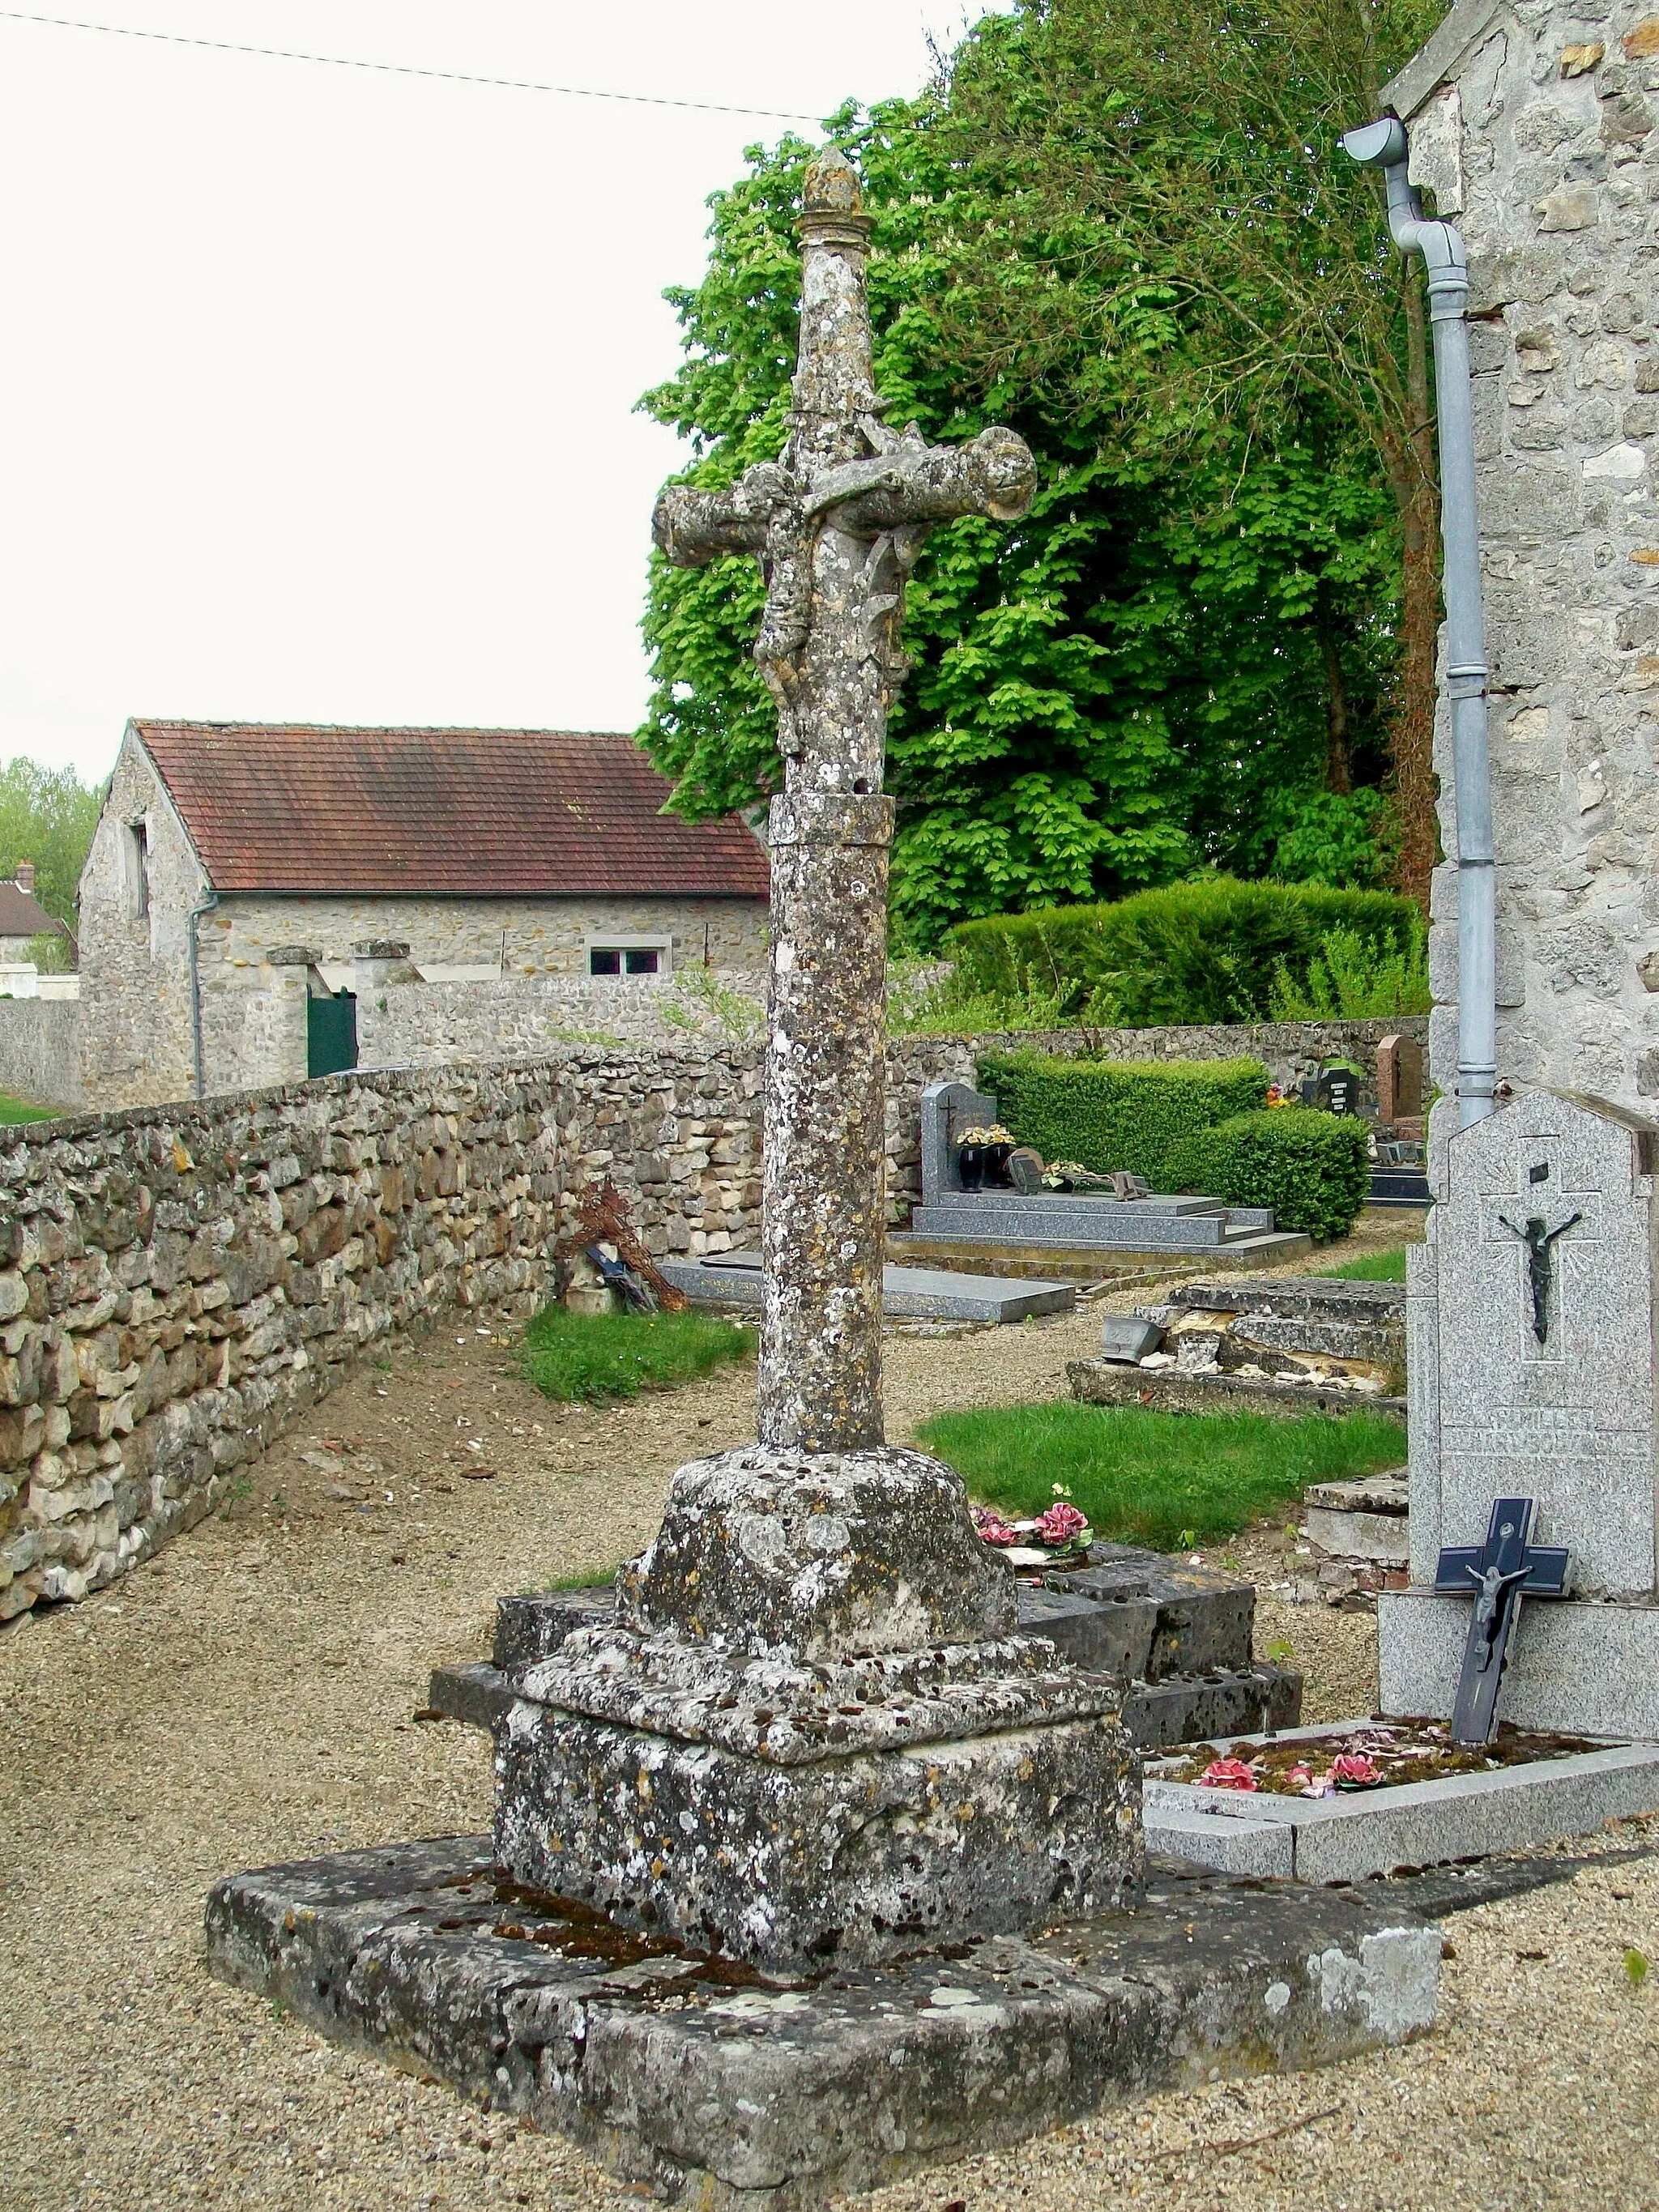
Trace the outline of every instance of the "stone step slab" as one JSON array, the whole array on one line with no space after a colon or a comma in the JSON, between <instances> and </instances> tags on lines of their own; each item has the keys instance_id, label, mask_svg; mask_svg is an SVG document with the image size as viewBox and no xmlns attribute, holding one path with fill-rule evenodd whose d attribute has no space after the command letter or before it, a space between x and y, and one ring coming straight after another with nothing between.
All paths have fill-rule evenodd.
<instances>
[{"instance_id":1,"label":"stone step slab","mask_svg":"<svg viewBox=\"0 0 1659 2212\"><path fill-rule=\"evenodd\" d=\"M1313 1240L1302 1232L1276 1231L1251 1234L1229 1244L1200 1250L1017 1243L896 1231L889 1234L886 1249L889 1258L897 1263L969 1272L1066 1279L1082 1283L1106 1283L1109 1287L1149 1286L1196 1270L1212 1277L1218 1270L1287 1264L1311 1255Z\"/></svg>"},{"instance_id":2,"label":"stone step slab","mask_svg":"<svg viewBox=\"0 0 1659 2212\"><path fill-rule=\"evenodd\" d=\"M842 2192L873 2187L938 2160L1016 2142L1127 2100L1221 2077L1323 2064L1416 2038L1434 2024L1441 1935L1396 1900L1346 1891L1240 1888L1178 1867L1154 1867L1140 1909L914 1954L902 1962L779 1983L649 1936L629 1941L498 1881L488 1837L463 1837L349 1853L236 1875L216 1886L205 1912L208 1964L217 1978L283 2005L328 2038L442 2081L471 2103L572 2137L626 2179L714 2212L763 2203L775 2212L808 2212Z\"/></svg>"},{"instance_id":3,"label":"stone step slab","mask_svg":"<svg viewBox=\"0 0 1659 2212\"><path fill-rule=\"evenodd\" d=\"M1152 1200L1127 1203L1074 1198L1052 1203L1031 1196L962 1194L948 1196L914 1209L909 1227L916 1236L1115 1250L1200 1250L1218 1248L1275 1230L1272 1212L1262 1209L1227 1208L1216 1200L1170 1202Z\"/></svg>"}]
</instances>

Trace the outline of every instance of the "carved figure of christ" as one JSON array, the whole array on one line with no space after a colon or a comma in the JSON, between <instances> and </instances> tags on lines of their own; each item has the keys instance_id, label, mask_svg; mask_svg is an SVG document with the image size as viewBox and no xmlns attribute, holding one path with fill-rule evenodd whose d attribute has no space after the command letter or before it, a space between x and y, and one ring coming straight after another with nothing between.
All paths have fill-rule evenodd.
<instances>
[{"instance_id":1,"label":"carved figure of christ","mask_svg":"<svg viewBox=\"0 0 1659 2212\"><path fill-rule=\"evenodd\" d=\"M893 804L883 791L886 708L908 671L900 645L905 586L929 525L970 514L1012 521L1028 511L1036 484L1030 451L1013 432L993 428L962 447L929 447L914 428L896 434L879 419L865 279L870 228L852 165L831 148L808 167L800 226L803 267L799 341L788 438L779 462L757 465L722 493L668 486L653 519L655 541L671 562L689 567L739 552L760 560L769 592L755 657L777 705L784 787L770 803L771 935L763 1208L763 1298L759 1382L760 1441L819 1451L881 1444L880 1335L884 1205L884 1032L887 875Z\"/></svg>"}]
</instances>

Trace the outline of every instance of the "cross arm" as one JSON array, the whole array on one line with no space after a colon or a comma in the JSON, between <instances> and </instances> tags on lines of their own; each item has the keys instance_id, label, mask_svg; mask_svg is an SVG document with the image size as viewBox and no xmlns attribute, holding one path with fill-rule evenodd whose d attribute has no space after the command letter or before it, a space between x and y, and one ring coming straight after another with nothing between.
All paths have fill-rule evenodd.
<instances>
[{"instance_id":1,"label":"cross arm","mask_svg":"<svg viewBox=\"0 0 1659 2212\"><path fill-rule=\"evenodd\" d=\"M765 549L774 514L789 499L790 483L787 471L775 462L753 465L729 489L711 492L681 484L670 484L660 495L653 518L653 535L656 544L674 566L702 566L726 554L758 554Z\"/></svg>"},{"instance_id":2,"label":"cross arm","mask_svg":"<svg viewBox=\"0 0 1659 2212\"><path fill-rule=\"evenodd\" d=\"M1036 465L1025 441L1012 430L994 426L963 447L927 447L912 434L898 441L891 451L828 471L817 479L806 503L806 513L828 513L836 526L856 536L876 536L890 531L976 514L1003 521L1017 520L1029 510L1036 488Z\"/></svg>"}]
</instances>

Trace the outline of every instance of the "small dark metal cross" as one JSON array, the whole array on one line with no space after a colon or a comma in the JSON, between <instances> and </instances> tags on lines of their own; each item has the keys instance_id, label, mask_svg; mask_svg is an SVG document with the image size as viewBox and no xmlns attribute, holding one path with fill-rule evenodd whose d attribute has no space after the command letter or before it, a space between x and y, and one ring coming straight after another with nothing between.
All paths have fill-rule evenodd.
<instances>
[{"instance_id":1,"label":"small dark metal cross","mask_svg":"<svg viewBox=\"0 0 1659 2212\"><path fill-rule=\"evenodd\" d=\"M1553 1230L1548 1230L1542 1216L1529 1216L1522 1228L1501 1214L1497 1217L1500 1224L1522 1240L1528 1250L1534 1338L1541 1346L1548 1341L1549 1304L1553 1271L1553 1247L1559 1238L1584 1218L1582 1212L1577 1212Z\"/></svg>"},{"instance_id":2,"label":"small dark metal cross","mask_svg":"<svg viewBox=\"0 0 1659 2212\"><path fill-rule=\"evenodd\" d=\"M1523 1595L1560 1597L1565 1594L1570 1554L1565 1548L1530 1547L1529 1540L1535 1502L1529 1498L1500 1498L1493 1503L1486 1540L1481 1547L1443 1547L1439 1555L1434 1589L1441 1594L1475 1596L1452 1721L1453 1739L1462 1745L1490 1743L1496 1733L1498 1694Z\"/></svg>"}]
</instances>

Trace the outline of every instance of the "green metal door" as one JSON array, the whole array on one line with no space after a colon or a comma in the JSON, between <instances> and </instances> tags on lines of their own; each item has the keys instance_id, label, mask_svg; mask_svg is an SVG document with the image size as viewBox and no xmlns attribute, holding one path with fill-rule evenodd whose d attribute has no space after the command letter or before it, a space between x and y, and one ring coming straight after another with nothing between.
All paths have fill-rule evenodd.
<instances>
[{"instance_id":1,"label":"green metal door","mask_svg":"<svg viewBox=\"0 0 1659 2212\"><path fill-rule=\"evenodd\" d=\"M307 1076L313 1078L354 1069L358 1062L356 1023L356 994L343 989L331 995L307 998Z\"/></svg>"}]
</instances>

